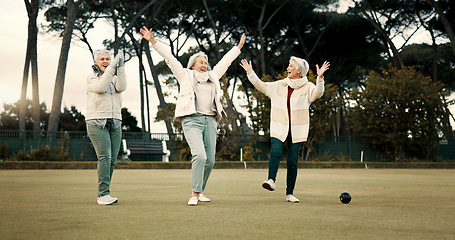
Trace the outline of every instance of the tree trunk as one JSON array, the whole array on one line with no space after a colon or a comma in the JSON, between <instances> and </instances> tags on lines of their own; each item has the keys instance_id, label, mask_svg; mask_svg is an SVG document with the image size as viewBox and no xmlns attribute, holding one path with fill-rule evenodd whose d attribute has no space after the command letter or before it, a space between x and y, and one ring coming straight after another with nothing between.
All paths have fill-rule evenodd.
<instances>
[{"instance_id":1,"label":"tree trunk","mask_svg":"<svg viewBox=\"0 0 455 240\"><path fill-rule=\"evenodd\" d=\"M449 21L446 17L441 8L437 2L433 0L426 0L427 3L434 7L441 20L442 23L451 43L452 50L455 57L455 37L453 31L453 30Z\"/></svg>"},{"instance_id":2,"label":"tree trunk","mask_svg":"<svg viewBox=\"0 0 455 240\"><path fill-rule=\"evenodd\" d=\"M261 71L260 76L267 73L266 72L266 66L265 64L266 60L266 56L265 56L267 49L265 42L263 31L265 30L273 18L279 11L289 0L287 0L282 2L280 6L275 9L273 13L269 16L266 22L264 24L263 21L265 16L265 12L267 7L267 2L265 1L261 7L261 12L257 25L257 29L259 33L259 39L260 48L259 53L260 57Z\"/></svg>"},{"instance_id":3,"label":"tree trunk","mask_svg":"<svg viewBox=\"0 0 455 240\"><path fill-rule=\"evenodd\" d=\"M117 55L119 49L120 43L119 43L120 41L118 35L118 26L117 17L115 13L114 5L114 1L112 0L110 2L110 9L112 17L114 28L114 56Z\"/></svg>"},{"instance_id":4,"label":"tree trunk","mask_svg":"<svg viewBox=\"0 0 455 240\"><path fill-rule=\"evenodd\" d=\"M384 30L380 24L373 19L367 12L365 8L361 6L358 6L358 8L366 19L376 30L380 34L381 38L383 41L385 46L387 46L392 52L391 60L393 66L398 68L404 66L404 64L401 58L397 49L385 30Z\"/></svg>"},{"instance_id":5,"label":"tree trunk","mask_svg":"<svg viewBox=\"0 0 455 240\"><path fill-rule=\"evenodd\" d=\"M140 94L141 112L141 118L142 132L146 132L147 131L146 122L145 124L144 105L144 81L143 72L144 74L143 68L144 70L142 55L142 51L139 51L141 55L138 55L139 59L139 80Z\"/></svg>"},{"instance_id":6,"label":"tree trunk","mask_svg":"<svg viewBox=\"0 0 455 240\"><path fill-rule=\"evenodd\" d=\"M33 97L32 106L32 116L33 122L34 138L39 137L40 127L40 112L39 89L38 78L37 55L37 36L38 32L37 23L37 18L39 10L39 0L31 0L31 2L24 0L24 1L29 19L28 30L28 36L26 56L26 61L24 67L24 71L22 88L21 93L20 116L19 126L20 130L25 130L26 95L29 69L31 64L32 70L32 93Z\"/></svg>"},{"instance_id":7,"label":"tree trunk","mask_svg":"<svg viewBox=\"0 0 455 240\"><path fill-rule=\"evenodd\" d=\"M159 101L161 109L167 109L167 104L165 100L162 92L161 85L159 81L157 72L153 63L148 43L146 43L145 46L145 51L149 65L152 75L155 87ZM172 119L166 111L163 111L164 119L167 131L171 140L173 140L175 137L171 121L168 119Z\"/></svg>"},{"instance_id":8,"label":"tree trunk","mask_svg":"<svg viewBox=\"0 0 455 240\"><path fill-rule=\"evenodd\" d=\"M142 69L144 78L145 96L146 107L147 113L147 127L148 131L147 132L151 133L151 125L150 108L150 102L149 98L148 83L146 72L144 67L142 64Z\"/></svg>"},{"instance_id":9,"label":"tree trunk","mask_svg":"<svg viewBox=\"0 0 455 240\"><path fill-rule=\"evenodd\" d=\"M30 66L30 46L29 48L30 42L30 36L27 43L27 46L26 55L23 74L23 78L21 92L21 98L19 106L19 130L21 130L21 134L23 130L26 130L26 111L27 107L26 100L27 87L28 83L28 77Z\"/></svg>"},{"instance_id":10,"label":"tree trunk","mask_svg":"<svg viewBox=\"0 0 455 240\"><path fill-rule=\"evenodd\" d=\"M261 71L259 76L266 74L265 55L266 48L264 40L263 31L265 28L262 24L263 19L264 17L267 4L265 1L261 9L261 14L258 21L257 25L257 29L259 34L259 43L260 47L259 51L260 67Z\"/></svg>"},{"instance_id":11,"label":"tree trunk","mask_svg":"<svg viewBox=\"0 0 455 240\"><path fill-rule=\"evenodd\" d=\"M216 61L214 62L218 62L221 59L219 51L219 47L220 33L219 29L217 27L208 7L207 1L205 0L203 0L203 4L205 9L206 10L209 21L212 26L215 36L215 51Z\"/></svg>"},{"instance_id":12,"label":"tree trunk","mask_svg":"<svg viewBox=\"0 0 455 240\"><path fill-rule=\"evenodd\" d=\"M73 0L67 0L67 18L64 32L62 42L61 49L55 83L54 90L53 100L51 112L49 117L48 136L49 138L49 132L52 136L52 132L56 132L58 129L59 120L61 113L61 107L64 87L66 70L69 51L75 22L78 9L80 2L76 2Z\"/></svg>"}]
</instances>

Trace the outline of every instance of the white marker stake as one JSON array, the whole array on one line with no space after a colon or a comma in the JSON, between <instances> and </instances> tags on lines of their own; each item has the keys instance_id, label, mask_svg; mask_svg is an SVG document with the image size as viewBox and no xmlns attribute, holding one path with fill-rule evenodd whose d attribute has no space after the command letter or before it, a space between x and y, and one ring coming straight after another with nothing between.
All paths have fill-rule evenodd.
<instances>
[{"instance_id":1,"label":"white marker stake","mask_svg":"<svg viewBox=\"0 0 455 240\"><path fill-rule=\"evenodd\" d=\"M241 148L240 151L240 161L244 163L244 168L247 169L246 162L243 162L243 148Z\"/></svg>"}]
</instances>

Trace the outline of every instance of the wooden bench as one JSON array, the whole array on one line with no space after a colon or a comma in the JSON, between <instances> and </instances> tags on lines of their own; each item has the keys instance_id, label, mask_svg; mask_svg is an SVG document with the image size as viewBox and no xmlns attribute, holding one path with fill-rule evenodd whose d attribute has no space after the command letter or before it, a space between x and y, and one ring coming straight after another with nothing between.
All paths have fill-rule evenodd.
<instances>
[{"instance_id":1,"label":"wooden bench","mask_svg":"<svg viewBox=\"0 0 455 240\"><path fill-rule=\"evenodd\" d=\"M128 141L127 143L126 139L122 139L122 146L123 158L127 158L131 155L162 155L162 161L165 162L169 162L170 150L167 149L167 146L166 141L158 141L140 142Z\"/></svg>"}]
</instances>

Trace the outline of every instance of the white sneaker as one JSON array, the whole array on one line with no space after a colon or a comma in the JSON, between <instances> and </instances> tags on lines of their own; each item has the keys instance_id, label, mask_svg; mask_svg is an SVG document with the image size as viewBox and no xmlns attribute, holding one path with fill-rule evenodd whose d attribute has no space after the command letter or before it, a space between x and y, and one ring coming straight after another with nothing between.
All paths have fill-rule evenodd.
<instances>
[{"instance_id":1,"label":"white sneaker","mask_svg":"<svg viewBox=\"0 0 455 240\"><path fill-rule=\"evenodd\" d=\"M272 179L268 179L270 180L265 181L262 183L262 187L270 191L274 191L275 189L275 184L273 180Z\"/></svg>"},{"instance_id":2,"label":"white sneaker","mask_svg":"<svg viewBox=\"0 0 455 240\"><path fill-rule=\"evenodd\" d=\"M201 193L200 192L198 199L199 202L210 202L210 199L205 196Z\"/></svg>"},{"instance_id":3,"label":"white sneaker","mask_svg":"<svg viewBox=\"0 0 455 240\"><path fill-rule=\"evenodd\" d=\"M198 203L198 198L196 197L191 197L188 202L188 206L196 206Z\"/></svg>"},{"instance_id":4,"label":"white sneaker","mask_svg":"<svg viewBox=\"0 0 455 240\"><path fill-rule=\"evenodd\" d=\"M295 203L299 203L299 199L298 199L292 195L291 196L287 197L289 196L286 196L286 201L289 202Z\"/></svg>"},{"instance_id":5,"label":"white sneaker","mask_svg":"<svg viewBox=\"0 0 455 240\"><path fill-rule=\"evenodd\" d=\"M110 205L114 203L117 203L118 201L118 199L114 197L109 196L111 195L106 195L104 196L98 197L97 199L97 203L100 205Z\"/></svg>"}]
</instances>

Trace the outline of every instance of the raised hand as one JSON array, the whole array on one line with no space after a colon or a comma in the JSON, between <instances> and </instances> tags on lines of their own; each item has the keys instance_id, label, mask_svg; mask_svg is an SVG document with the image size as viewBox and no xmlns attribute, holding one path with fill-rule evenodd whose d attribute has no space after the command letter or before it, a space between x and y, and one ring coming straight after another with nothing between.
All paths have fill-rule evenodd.
<instances>
[{"instance_id":1,"label":"raised hand","mask_svg":"<svg viewBox=\"0 0 455 240\"><path fill-rule=\"evenodd\" d=\"M329 69L330 63L326 61L325 60L321 68L320 69L318 64L316 64L317 76L322 78L325 71L327 71Z\"/></svg>"},{"instance_id":2,"label":"raised hand","mask_svg":"<svg viewBox=\"0 0 455 240\"><path fill-rule=\"evenodd\" d=\"M118 65L120 66L124 66L119 64L122 62L123 62L123 53L120 51L112 60L110 64L112 67L116 69Z\"/></svg>"},{"instance_id":3,"label":"raised hand","mask_svg":"<svg viewBox=\"0 0 455 240\"><path fill-rule=\"evenodd\" d=\"M246 38L245 34L242 34L241 38L238 45L236 46L240 49L242 49L243 46L245 42Z\"/></svg>"},{"instance_id":4,"label":"raised hand","mask_svg":"<svg viewBox=\"0 0 455 240\"><path fill-rule=\"evenodd\" d=\"M118 66L120 67L124 66L124 55L122 51L119 51L118 55L116 56L119 56Z\"/></svg>"},{"instance_id":5,"label":"raised hand","mask_svg":"<svg viewBox=\"0 0 455 240\"><path fill-rule=\"evenodd\" d=\"M149 41L153 44L157 43L156 42L156 41L153 35L152 30L151 28L150 31L147 27L143 26L140 30L141 35L142 33L141 37Z\"/></svg>"},{"instance_id":6,"label":"raised hand","mask_svg":"<svg viewBox=\"0 0 455 240\"><path fill-rule=\"evenodd\" d=\"M252 72L253 71L251 61L249 63L246 59L242 59L240 65L246 72L248 74Z\"/></svg>"}]
</instances>

